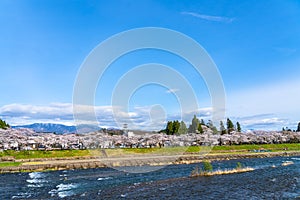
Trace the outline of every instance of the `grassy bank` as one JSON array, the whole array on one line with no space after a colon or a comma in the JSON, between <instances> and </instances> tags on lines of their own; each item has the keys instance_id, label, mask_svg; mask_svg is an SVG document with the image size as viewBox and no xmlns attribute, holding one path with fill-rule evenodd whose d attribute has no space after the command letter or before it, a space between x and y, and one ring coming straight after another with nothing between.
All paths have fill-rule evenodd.
<instances>
[{"instance_id":1,"label":"grassy bank","mask_svg":"<svg viewBox=\"0 0 300 200\"><path fill-rule=\"evenodd\" d=\"M180 152L193 153L205 152L214 153L220 153L241 152L249 152L257 150L268 150L272 152L287 151L296 151L300 150L300 143L293 143L289 144L266 144L254 145L256 144L250 145L240 145L220 146L216 146L212 147L206 146L199 146L181 147L177 147L155 148L142 148L138 149L138 148L119 149L115 149L105 150L109 153L113 153L118 151L124 153L130 154L131 153L135 154L150 153L171 153L169 154L176 153L182 153Z\"/></svg>"},{"instance_id":2,"label":"grassy bank","mask_svg":"<svg viewBox=\"0 0 300 200\"><path fill-rule=\"evenodd\" d=\"M12 167L19 166L23 163L19 162L0 162L0 168L3 167Z\"/></svg>"},{"instance_id":3,"label":"grassy bank","mask_svg":"<svg viewBox=\"0 0 300 200\"><path fill-rule=\"evenodd\" d=\"M145 154L152 155L150 154L161 155L171 155L187 153L199 153L222 154L241 154L247 152L251 152L255 150L267 150L272 152L289 151L300 151L300 143L293 143L291 144L272 144L250 145L242 145L220 146L209 147L203 146L179 147L153 148L130 148L112 149L90 150L63 150L43 151L39 151L35 150L31 151L21 151L7 150L0 153L0 158L7 157L11 157L15 159L25 159L48 158L57 158L78 157L95 156L114 157L125 155L141 155Z\"/></svg>"},{"instance_id":4,"label":"grassy bank","mask_svg":"<svg viewBox=\"0 0 300 200\"><path fill-rule=\"evenodd\" d=\"M23 151L5 150L7 151L0 152L0 157L13 157L16 159L24 159L43 158L53 158L72 157L79 157L88 156L90 155L90 151L88 150L64 150L44 151L40 151L36 150L28 151Z\"/></svg>"},{"instance_id":5,"label":"grassy bank","mask_svg":"<svg viewBox=\"0 0 300 200\"><path fill-rule=\"evenodd\" d=\"M285 143L287 144L266 144L254 145L256 144L250 145L240 145L222 146L216 146L213 148L213 152L224 151L239 151L244 150L248 151L257 150L263 149L272 151L273 152L285 150L290 150L295 151L300 150L300 143L289 143L291 144Z\"/></svg>"}]
</instances>

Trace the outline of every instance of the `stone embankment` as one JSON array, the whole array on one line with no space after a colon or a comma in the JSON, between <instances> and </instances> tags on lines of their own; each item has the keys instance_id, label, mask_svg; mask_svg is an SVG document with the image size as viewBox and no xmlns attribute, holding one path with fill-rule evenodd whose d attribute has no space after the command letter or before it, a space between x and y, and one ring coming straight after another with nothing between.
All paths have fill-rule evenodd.
<instances>
[{"instance_id":1,"label":"stone embankment","mask_svg":"<svg viewBox=\"0 0 300 200\"><path fill-rule=\"evenodd\" d=\"M175 164L185 164L198 163L204 160L228 160L233 159L256 158L260 158L282 156L300 156L300 151L289 151L287 152L271 152L255 153L251 153L223 154L196 155L195 154L189 155L188 154L182 155L147 155L135 156L113 157L104 158L102 157L89 157L73 159L42 159L20 160L15 160L18 162L22 162L22 165L18 166L10 167L6 167L0 168L0 173L6 173L21 172L34 171L57 170L82 169L93 168L112 167L135 166L155 166Z\"/></svg>"}]
</instances>

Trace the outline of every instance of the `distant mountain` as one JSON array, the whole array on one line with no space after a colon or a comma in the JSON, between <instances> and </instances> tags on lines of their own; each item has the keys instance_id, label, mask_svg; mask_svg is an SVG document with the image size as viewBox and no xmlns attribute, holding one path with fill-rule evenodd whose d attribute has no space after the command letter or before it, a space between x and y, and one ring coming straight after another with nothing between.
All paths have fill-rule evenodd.
<instances>
[{"instance_id":1,"label":"distant mountain","mask_svg":"<svg viewBox=\"0 0 300 200\"><path fill-rule=\"evenodd\" d=\"M61 124L43 123L35 123L33 124L28 125L12 126L12 128L28 128L32 129L36 132L53 132L61 134L68 133L77 133L76 126L68 126Z\"/></svg>"},{"instance_id":2,"label":"distant mountain","mask_svg":"<svg viewBox=\"0 0 300 200\"><path fill-rule=\"evenodd\" d=\"M36 123L28 125L12 126L12 128L27 128L32 129L36 132L54 132L59 134L70 133L86 133L100 130L101 128L97 126L93 125L84 125L72 126L68 126L61 124L43 123Z\"/></svg>"},{"instance_id":3,"label":"distant mountain","mask_svg":"<svg viewBox=\"0 0 300 200\"><path fill-rule=\"evenodd\" d=\"M123 134L123 130L115 128L102 128L98 126L92 125L84 125L84 124L76 126L67 126L62 124L44 123L33 123L35 124L23 125L13 126L11 127L16 129L21 128L26 128L34 130L36 132L48 133L50 132L59 134L72 133L87 133L102 130L102 132L114 135L121 135ZM134 130L133 130L129 130L134 132L134 134L139 135L152 134L157 132L152 131Z\"/></svg>"}]
</instances>

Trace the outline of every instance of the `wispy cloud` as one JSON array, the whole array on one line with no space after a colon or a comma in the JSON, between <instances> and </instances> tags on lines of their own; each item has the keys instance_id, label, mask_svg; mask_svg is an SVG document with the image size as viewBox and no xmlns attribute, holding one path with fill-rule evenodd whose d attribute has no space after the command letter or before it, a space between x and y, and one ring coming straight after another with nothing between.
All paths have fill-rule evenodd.
<instances>
[{"instance_id":1,"label":"wispy cloud","mask_svg":"<svg viewBox=\"0 0 300 200\"><path fill-rule=\"evenodd\" d=\"M239 122L243 125L244 129L267 130L280 130L281 127L287 126L289 120L273 116L270 114L263 114L261 115L256 115L252 116L244 117L239 120Z\"/></svg>"},{"instance_id":2,"label":"wispy cloud","mask_svg":"<svg viewBox=\"0 0 300 200\"><path fill-rule=\"evenodd\" d=\"M193 12L181 12L181 14L186 15L188 15L199 18L204 20L211 21L219 22L230 23L236 19L234 18L230 18L221 16L217 16L209 15L201 14Z\"/></svg>"},{"instance_id":3,"label":"wispy cloud","mask_svg":"<svg viewBox=\"0 0 300 200\"><path fill-rule=\"evenodd\" d=\"M242 119L245 122L243 124L249 123L248 128L255 128L254 124L264 124L270 128L268 129L279 130L283 127L287 126L293 129L296 125L296 123L299 119L299 114L300 110L299 105L300 98L299 89L300 81L296 79L290 78L283 81L273 82L268 85L262 85L258 84L253 86L253 88L245 89L238 92L227 95L227 102L228 116L233 116L240 117L252 115L254 116ZM265 113L267 114L257 115L261 113ZM275 122L272 125L271 122Z\"/></svg>"},{"instance_id":4,"label":"wispy cloud","mask_svg":"<svg viewBox=\"0 0 300 200\"><path fill-rule=\"evenodd\" d=\"M90 122L91 108L95 114L99 127L110 127L121 128L124 123L128 123L130 129L156 130L160 130L164 128L167 120L177 120L182 119L188 123L190 122L194 114L196 114L201 118L206 118L210 116L212 109L210 108L202 108L195 111L185 112L181 114L168 115L159 105L141 106L137 106L128 112L126 109L119 107L107 105L108 106L95 106L77 105L77 113L83 119L77 120L75 124L73 113L73 104L69 103L54 103L47 105L14 104L10 104L0 107L0 117L12 125L22 125L36 123L54 123L68 125L75 125L76 123L85 124L93 124L95 125L93 121Z\"/></svg>"},{"instance_id":5,"label":"wispy cloud","mask_svg":"<svg viewBox=\"0 0 300 200\"><path fill-rule=\"evenodd\" d=\"M153 130L160 130L164 128L167 120L182 120L189 124L195 113L200 118L206 121L212 118L212 114L213 110L212 107L204 107L197 110L185 111L181 111L184 113L177 113L169 114L164 112L163 108L157 105L143 106L137 106L131 109L129 112L125 109L118 107L108 106L92 106L96 116L98 125L101 127L109 127L122 128L123 123L128 123L130 129L139 129L152 131ZM73 104L69 103L55 103L53 104L45 105L11 104L0 107L0 117L12 125L20 125L36 123L54 123L68 125L75 125L73 114ZM233 117L230 117L234 122L239 121L244 131L249 129L262 130L279 130L283 127L288 127L294 129L296 126L295 122L290 122L290 120L269 112L256 115L246 115L237 118ZM82 106L80 114L84 115L89 115L89 111L91 107ZM93 124L89 121L89 117L83 117L84 120L79 123L86 124ZM218 127L219 123L215 121L215 125Z\"/></svg>"}]
</instances>

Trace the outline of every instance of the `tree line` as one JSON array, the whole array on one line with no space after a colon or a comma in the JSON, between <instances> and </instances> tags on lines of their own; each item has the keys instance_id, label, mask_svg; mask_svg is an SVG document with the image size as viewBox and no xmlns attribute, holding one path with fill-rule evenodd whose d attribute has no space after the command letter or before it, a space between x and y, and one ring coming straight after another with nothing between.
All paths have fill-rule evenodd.
<instances>
[{"instance_id":1,"label":"tree line","mask_svg":"<svg viewBox=\"0 0 300 200\"><path fill-rule=\"evenodd\" d=\"M0 119L0 129L5 129L10 128L10 125L5 122L4 120Z\"/></svg>"},{"instance_id":2,"label":"tree line","mask_svg":"<svg viewBox=\"0 0 300 200\"><path fill-rule=\"evenodd\" d=\"M207 124L203 119L199 120L195 114L190 125L187 127L186 123L183 121L173 120L175 121L168 121L165 129L161 130L160 132L166 133L167 135L171 135L178 134L178 135L190 133L195 133L200 134L204 133L204 130L208 128L212 130L214 134L230 134L234 131L241 132L241 126L239 122L238 123L237 121L235 126L232 121L228 118L227 117L226 124L226 128L223 121L220 121L219 129L213 124L212 120L208 120Z\"/></svg>"},{"instance_id":3,"label":"tree line","mask_svg":"<svg viewBox=\"0 0 300 200\"><path fill-rule=\"evenodd\" d=\"M283 127L282 130L283 132L287 131L287 132L291 131L296 132L300 132L300 122L298 122L297 129L295 130L293 130L287 127Z\"/></svg>"}]
</instances>

